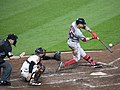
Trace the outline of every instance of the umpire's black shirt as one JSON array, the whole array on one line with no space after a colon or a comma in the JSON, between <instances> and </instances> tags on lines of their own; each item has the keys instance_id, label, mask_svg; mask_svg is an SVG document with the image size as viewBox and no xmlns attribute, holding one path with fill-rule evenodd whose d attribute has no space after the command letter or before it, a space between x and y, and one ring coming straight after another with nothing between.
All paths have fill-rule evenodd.
<instances>
[{"instance_id":1,"label":"umpire's black shirt","mask_svg":"<svg viewBox=\"0 0 120 90\"><path fill-rule=\"evenodd\" d=\"M2 60L7 56L8 57L10 57L9 54L10 53L12 52L12 48L10 42L7 40L0 40L0 64L4 63L6 61Z\"/></svg>"}]
</instances>

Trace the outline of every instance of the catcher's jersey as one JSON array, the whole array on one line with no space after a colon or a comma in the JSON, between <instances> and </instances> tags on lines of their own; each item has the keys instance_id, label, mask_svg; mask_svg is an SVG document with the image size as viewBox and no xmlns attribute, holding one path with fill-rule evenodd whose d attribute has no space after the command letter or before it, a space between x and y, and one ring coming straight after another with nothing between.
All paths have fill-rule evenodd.
<instances>
[{"instance_id":1,"label":"catcher's jersey","mask_svg":"<svg viewBox=\"0 0 120 90\"><path fill-rule=\"evenodd\" d=\"M68 35L68 39L74 41L75 42L79 42L79 40L83 40L85 37L82 33L82 31L81 30L77 28L76 22L73 22L71 26L70 27ZM88 30L90 29L86 26L82 29Z\"/></svg>"},{"instance_id":2,"label":"catcher's jersey","mask_svg":"<svg viewBox=\"0 0 120 90\"><path fill-rule=\"evenodd\" d=\"M29 63L27 63L32 61L35 62L36 65L39 61L40 59L41 58L36 55L32 55L34 56L30 56L27 60L28 60L28 62L26 61L24 62L21 68L21 70L24 69L29 69Z\"/></svg>"}]
</instances>

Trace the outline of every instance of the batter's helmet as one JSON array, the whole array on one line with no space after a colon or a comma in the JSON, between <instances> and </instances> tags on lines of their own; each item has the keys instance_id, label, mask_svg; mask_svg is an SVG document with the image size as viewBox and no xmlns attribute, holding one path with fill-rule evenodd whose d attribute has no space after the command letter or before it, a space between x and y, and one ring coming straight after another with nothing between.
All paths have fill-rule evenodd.
<instances>
[{"instance_id":1,"label":"batter's helmet","mask_svg":"<svg viewBox=\"0 0 120 90\"><path fill-rule=\"evenodd\" d=\"M86 24L85 20L82 18L78 18L76 21L77 26L79 24L84 24L82 25Z\"/></svg>"},{"instance_id":2,"label":"batter's helmet","mask_svg":"<svg viewBox=\"0 0 120 90\"><path fill-rule=\"evenodd\" d=\"M46 52L46 50L40 47L41 48L36 48L35 50L35 54L45 54Z\"/></svg>"},{"instance_id":3,"label":"batter's helmet","mask_svg":"<svg viewBox=\"0 0 120 90\"><path fill-rule=\"evenodd\" d=\"M9 39L15 40L14 41L13 45L16 46L17 40L18 39L17 35L13 34L8 34L6 39L8 40Z\"/></svg>"}]
</instances>

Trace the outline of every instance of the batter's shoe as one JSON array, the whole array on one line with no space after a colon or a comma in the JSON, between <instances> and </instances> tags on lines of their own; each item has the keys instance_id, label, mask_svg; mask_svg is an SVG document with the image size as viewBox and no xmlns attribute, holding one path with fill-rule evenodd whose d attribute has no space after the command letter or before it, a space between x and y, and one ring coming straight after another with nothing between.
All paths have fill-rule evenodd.
<instances>
[{"instance_id":1,"label":"batter's shoe","mask_svg":"<svg viewBox=\"0 0 120 90\"><path fill-rule=\"evenodd\" d=\"M41 84L41 82L37 81L36 81L33 79L31 79L29 85L36 86L40 86Z\"/></svg>"},{"instance_id":2,"label":"batter's shoe","mask_svg":"<svg viewBox=\"0 0 120 90\"><path fill-rule=\"evenodd\" d=\"M98 63L97 63L92 67L97 68L102 68L102 65Z\"/></svg>"},{"instance_id":3,"label":"batter's shoe","mask_svg":"<svg viewBox=\"0 0 120 90\"><path fill-rule=\"evenodd\" d=\"M56 71L57 72L61 70L63 67L64 69L64 63L62 62L60 62L58 67Z\"/></svg>"}]
</instances>

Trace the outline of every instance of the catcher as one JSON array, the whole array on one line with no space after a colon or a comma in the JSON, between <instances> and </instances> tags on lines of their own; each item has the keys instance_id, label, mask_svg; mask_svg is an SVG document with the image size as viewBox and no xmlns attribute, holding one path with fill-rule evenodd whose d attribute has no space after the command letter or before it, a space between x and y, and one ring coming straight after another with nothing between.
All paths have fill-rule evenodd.
<instances>
[{"instance_id":1,"label":"catcher","mask_svg":"<svg viewBox=\"0 0 120 90\"><path fill-rule=\"evenodd\" d=\"M25 81L28 81L30 85L36 85L34 86L41 85L41 81L39 81L39 79L41 75L45 70L45 66L41 63L41 60L46 60L53 59L59 61L60 61L61 57L61 53L60 52L56 52L54 55L54 56L51 57L46 55L46 50L40 47L41 48L36 48L35 51L35 55L30 56L23 64L21 68L21 76L25 78Z\"/></svg>"}]
</instances>

